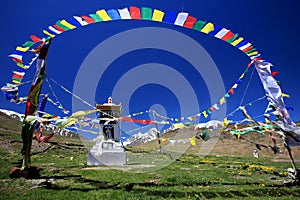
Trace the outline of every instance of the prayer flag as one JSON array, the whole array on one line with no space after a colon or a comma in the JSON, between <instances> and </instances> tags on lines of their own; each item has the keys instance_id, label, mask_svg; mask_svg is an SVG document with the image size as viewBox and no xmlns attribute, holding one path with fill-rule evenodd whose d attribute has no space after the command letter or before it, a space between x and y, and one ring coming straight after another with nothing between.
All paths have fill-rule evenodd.
<instances>
[{"instance_id":1,"label":"prayer flag","mask_svg":"<svg viewBox=\"0 0 300 200\"><path fill-rule=\"evenodd\" d=\"M96 22L94 21L93 18L86 16L81 16L88 24L92 24ZM99 16L99 18L100 18L100 17Z\"/></svg>"},{"instance_id":2,"label":"prayer flag","mask_svg":"<svg viewBox=\"0 0 300 200\"><path fill-rule=\"evenodd\" d=\"M220 39L226 35L230 30L226 29L227 28L222 28L215 36L215 37Z\"/></svg>"},{"instance_id":3,"label":"prayer flag","mask_svg":"<svg viewBox=\"0 0 300 200\"><path fill-rule=\"evenodd\" d=\"M189 138L189 141L192 146L195 146L196 145L196 141L197 141L195 137L191 137L193 138Z\"/></svg>"},{"instance_id":4,"label":"prayer flag","mask_svg":"<svg viewBox=\"0 0 300 200\"><path fill-rule=\"evenodd\" d=\"M108 14L112 20L117 20L121 19L117 10L113 9L111 9L107 11Z\"/></svg>"},{"instance_id":5,"label":"prayer flag","mask_svg":"<svg viewBox=\"0 0 300 200\"><path fill-rule=\"evenodd\" d=\"M49 30L54 33L57 34L61 34L62 32L56 29L52 26L49 26L48 29ZM48 30L48 32L49 32L49 31Z\"/></svg>"},{"instance_id":6,"label":"prayer flag","mask_svg":"<svg viewBox=\"0 0 300 200\"><path fill-rule=\"evenodd\" d=\"M193 28L195 23L196 23L197 19L196 18L192 16L188 16L184 24L184 27L191 28Z\"/></svg>"},{"instance_id":7,"label":"prayer flag","mask_svg":"<svg viewBox=\"0 0 300 200\"><path fill-rule=\"evenodd\" d=\"M77 16L73 16L73 17L77 22L81 24L81 26L84 26L89 24L84 20L83 21L82 17Z\"/></svg>"},{"instance_id":8,"label":"prayer flag","mask_svg":"<svg viewBox=\"0 0 300 200\"><path fill-rule=\"evenodd\" d=\"M220 105L224 104L226 101L225 102L225 97L222 97L220 100Z\"/></svg>"},{"instance_id":9,"label":"prayer flag","mask_svg":"<svg viewBox=\"0 0 300 200\"><path fill-rule=\"evenodd\" d=\"M244 38L242 37L237 38L239 39L234 40L231 44L234 46L238 45L238 44L244 40Z\"/></svg>"},{"instance_id":10,"label":"prayer flag","mask_svg":"<svg viewBox=\"0 0 300 200\"><path fill-rule=\"evenodd\" d=\"M193 29L200 31L204 26L206 23L207 22L199 20L194 24Z\"/></svg>"},{"instance_id":11,"label":"prayer flag","mask_svg":"<svg viewBox=\"0 0 300 200\"><path fill-rule=\"evenodd\" d=\"M138 7L135 7L131 6L130 9L130 14L132 19L141 19L141 15L140 10Z\"/></svg>"},{"instance_id":12,"label":"prayer flag","mask_svg":"<svg viewBox=\"0 0 300 200\"><path fill-rule=\"evenodd\" d=\"M25 52L30 48L28 47L21 47L20 46L16 47L17 52L18 51Z\"/></svg>"},{"instance_id":13,"label":"prayer flag","mask_svg":"<svg viewBox=\"0 0 300 200\"><path fill-rule=\"evenodd\" d=\"M179 26L183 26L188 16L188 13L184 12L179 12L181 13L178 13L177 17L174 23L174 24Z\"/></svg>"},{"instance_id":14,"label":"prayer flag","mask_svg":"<svg viewBox=\"0 0 300 200\"><path fill-rule=\"evenodd\" d=\"M118 9L118 11L120 15L121 19L131 19L130 13L127 7L126 8L120 9Z\"/></svg>"},{"instance_id":15,"label":"prayer flag","mask_svg":"<svg viewBox=\"0 0 300 200\"><path fill-rule=\"evenodd\" d=\"M55 37L55 35L48 32L49 31L43 30L43 33L51 37L51 38Z\"/></svg>"},{"instance_id":16,"label":"prayer flag","mask_svg":"<svg viewBox=\"0 0 300 200\"><path fill-rule=\"evenodd\" d=\"M102 10L99 10L95 13L100 16L100 17L103 21L107 21L111 20L111 18L104 9L100 9Z\"/></svg>"},{"instance_id":17,"label":"prayer flag","mask_svg":"<svg viewBox=\"0 0 300 200\"><path fill-rule=\"evenodd\" d=\"M77 27L71 24L65 20L61 20L60 23L61 24L68 28L69 29L74 29Z\"/></svg>"},{"instance_id":18,"label":"prayer flag","mask_svg":"<svg viewBox=\"0 0 300 200\"><path fill-rule=\"evenodd\" d=\"M201 32L208 34L210 32L214 30L214 25L210 22L208 22L201 30Z\"/></svg>"},{"instance_id":19,"label":"prayer flag","mask_svg":"<svg viewBox=\"0 0 300 200\"><path fill-rule=\"evenodd\" d=\"M34 45L34 42L30 41L28 41L23 44L21 45L24 47L30 47Z\"/></svg>"},{"instance_id":20,"label":"prayer flag","mask_svg":"<svg viewBox=\"0 0 300 200\"><path fill-rule=\"evenodd\" d=\"M142 7L141 10L141 15L143 20L151 20L152 18L152 9L147 7Z\"/></svg>"},{"instance_id":21,"label":"prayer flag","mask_svg":"<svg viewBox=\"0 0 300 200\"><path fill-rule=\"evenodd\" d=\"M203 111L202 113L205 118L209 117L207 116L209 115L205 112L207 111Z\"/></svg>"},{"instance_id":22,"label":"prayer flag","mask_svg":"<svg viewBox=\"0 0 300 200\"><path fill-rule=\"evenodd\" d=\"M93 22L97 22L95 23L103 21L100 17L100 16L96 14L89 14L89 16L95 21Z\"/></svg>"},{"instance_id":23,"label":"prayer flag","mask_svg":"<svg viewBox=\"0 0 300 200\"><path fill-rule=\"evenodd\" d=\"M152 19L154 21L162 22L163 18L165 13L159 10L155 9L154 8Z\"/></svg>"},{"instance_id":24,"label":"prayer flag","mask_svg":"<svg viewBox=\"0 0 300 200\"><path fill-rule=\"evenodd\" d=\"M176 20L177 14L176 12L167 12L165 16L164 21L165 23L174 24L175 20Z\"/></svg>"}]
</instances>

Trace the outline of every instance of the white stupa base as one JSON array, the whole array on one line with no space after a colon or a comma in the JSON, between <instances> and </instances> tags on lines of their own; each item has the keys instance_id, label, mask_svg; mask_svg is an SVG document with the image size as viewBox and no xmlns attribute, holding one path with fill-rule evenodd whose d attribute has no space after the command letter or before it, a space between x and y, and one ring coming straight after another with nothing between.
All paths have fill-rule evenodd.
<instances>
[{"instance_id":1,"label":"white stupa base","mask_svg":"<svg viewBox=\"0 0 300 200\"><path fill-rule=\"evenodd\" d=\"M115 142L111 140L108 140L104 141L97 141L93 148L89 151L88 156L87 165L102 165L113 166L126 165L127 163L127 156L125 151L121 144L117 142Z\"/></svg>"}]
</instances>

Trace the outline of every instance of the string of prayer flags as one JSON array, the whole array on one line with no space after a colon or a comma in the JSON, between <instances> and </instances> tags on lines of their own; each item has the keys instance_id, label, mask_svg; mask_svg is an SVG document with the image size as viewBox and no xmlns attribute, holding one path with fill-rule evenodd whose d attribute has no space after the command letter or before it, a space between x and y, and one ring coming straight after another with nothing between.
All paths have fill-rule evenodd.
<instances>
[{"instance_id":1,"label":"string of prayer flags","mask_svg":"<svg viewBox=\"0 0 300 200\"><path fill-rule=\"evenodd\" d=\"M85 16L74 16L68 19L62 19L51 25L42 31L45 35L44 39L34 35L30 35L31 41L27 41L16 48L17 54L11 56L17 63L27 65L23 61L23 57L24 53L29 52L30 48L39 43L44 41L48 38L53 38L65 32L91 24L115 20L148 20L163 23L172 24L178 26L182 26L186 28L193 29L226 42L237 48L251 58L258 57L259 53L254 46L242 37L238 37L238 34L234 33L230 30L210 22L200 20L186 12L165 12L159 9L147 7L136 7L132 6L118 9L101 9Z\"/></svg>"},{"instance_id":2,"label":"string of prayer flags","mask_svg":"<svg viewBox=\"0 0 300 200\"><path fill-rule=\"evenodd\" d=\"M91 24L115 20L145 20L175 25L176 26L180 26L198 31L204 34L207 34L222 41L228 43L239 50L250 58L251 61L248 66L249 68L254 62L259 73L259 68L263 64L255 62L261 60L262 60L261 55L254 45L243 37L225 27L220 26L212 22L200 20L186 12L173 12L175 11L166 12L159 9L147 7L136 7L132 6L118 9L102 9L98 10L94 13L89 14L85 16L74 16L68 19L62 19L42 30L44 37L39 37L34 35L30 35L31 41L27 41L21 45L17 46L14 53L10 55L11 59L15 62L18 67L18 70L14 70L12 81L15 84L21 84L27 70L38 56L33 56L32 62L24 63L23 57L25 53L31 52L34 55L38 54L46 41L60 35L65 32ZM226 99L233 95L247 72L247 70L245 70L238 80L216 104L216 107L211 106L211 107L193 116L193 118L202 116L206 118L220 106L226 103ZM279 108L285 113L285 119L287 123L292 124L283 101L278 99L273 102L280 102ZM168 120L178 122L182 120L191 120L192 115L188 117L174 118L166 117ZM266 88L269 84L265 80L261 80ZM270 90L265 88L271 95L271 97L275 97L271 94ZM274 72L270 75L275 76L278 72ZM280 89L278 85L280 82L273 83ZM61 105L58 107L62 109ZM138 114L132 115L137 116Z\"/></svg>"}]
</instances>

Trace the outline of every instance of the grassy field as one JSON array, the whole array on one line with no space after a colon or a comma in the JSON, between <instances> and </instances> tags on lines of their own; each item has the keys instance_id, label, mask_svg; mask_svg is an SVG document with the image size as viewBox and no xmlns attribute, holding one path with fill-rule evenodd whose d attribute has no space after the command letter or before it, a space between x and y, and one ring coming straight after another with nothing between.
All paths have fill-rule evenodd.
<instances>
[{"instance_id":1,"label":"grassy field","mask_svg":"<svg viewBox=\"0 0 300 200\"><path fill-rule=\"evenodd\" d=\"M34 140L32 151L32 165L40 169L41 178L35 179L27 179L21 178L13 179L9 178L8 173L11 167L21 165L21 140L19 132L20 124L16 125L12 128L0 124L0 156L1 160L0 171L0 199L128 199L223 199L227 198L238 199L300 199L300 189L296 187L284 187L283 183L287 178L287 169L291 166L288 160L282 159L275 162L273 157L269 156L259 158L231 156L217 155L209 155L201 157L188 152L175 158L167 153L160 153L153 151L146 153L141 151L137 153L128 152L128 166L112 167L102 166L98 167L86 165L87 159L87 150L81 140L56 136L48 143L38 145Z\"/></svg>"}]
</instances>

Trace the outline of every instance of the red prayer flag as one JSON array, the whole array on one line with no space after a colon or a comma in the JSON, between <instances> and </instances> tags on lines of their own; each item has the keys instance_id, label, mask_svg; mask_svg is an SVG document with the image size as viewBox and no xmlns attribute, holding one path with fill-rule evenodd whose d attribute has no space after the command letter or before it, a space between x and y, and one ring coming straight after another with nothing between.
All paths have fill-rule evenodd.
<instances>
[{"instance_id":1,"label":"red prayer flag","mask_svg":"<svg viewBox=\"0 0 300 200\"><path fill-rule=\"evenodd\" d=\"M279 74L279 72L272 72L271 74L273 77Z\"/></svg>"},{"instance_id":2,"label":"red prayer flag","mask_svg":"<svg viewBox=\"0 0 300 200\"><path fill-rule=\"evenodd\" d=\"M196 18L192 16L188 16L184 24L184 27L191 28L193 28L194 25L197 20Z\"/></svg>"},{"instance_id":3,"label":"red prayer flag","mask_svg":"<svg viewBox=\"0 0 300 200\"><path fill-rule=\"evenodd\" d=\"M38 37L34 35L32 35L29 37L33 40L32 41L36 43L41 41L42 40Z\"/></svg>"},{"instance_id":4,"label":"red prayer flag","mask_svg":"<svg viewBox=\"0 0 300 200\"><path fill-rule=\"evenodd\" d=\"M130 9L130 14L132 19L141 19L141 16L140 9L136 7L131 6Z\"/></svg>"},{"instance_id":5,"label":"red prayer flag","mask_svg":"<svg viewBox=\"0 0 300 200\"><path fill-rule=\"evenodd\" d=\"M22 79L23 77L23 75L15 74L13 74L13 78Z\"/></svg>"},{"instance_id":6,"label":"red prayer flag","mask_svg":"<svg viewBox=\"0 0 300 200\"><path fill-rule=\"evenodd\" d=\"M18 63L23 63L23 61L21 59L17 58L13 58L11 59Z\"/></svg>"},{"instance_id":7,"label":"red prayer flag","mask_svg":"<svg viewBox=\"0 0 300 200\"><path fill-rule=\"evenodd\" d=\"M234 35L234 33L233 33L230 31L224 35L221 39L221 40L226 41L233 37Z\"/></svg>"},{"instance_id":8,"label":"red prayer flag","mask_svg":"<svg viewBox=\"0 0 300 200\"><path fill-rule=\"evenodd\" d=\"M87 16L80 16L89 24L95 23L95 21L91 18Z\"/></svg>"},{"instance_id":9,"label":"red prayer flag","mask_svg":"<svg viewBox=\"0 0 300 200\"><path fill-rule=\"evenodd\" d=\"M67 31L57 25L56 24L52 26L54 27L54 28L61 32L63 32Z\"/></svg>"},{"instance_id":10,"label":"red prayer flag","mask_svg":"<svg viewBox=\"0 0 300 200\"><path fill-rule=\"evenodd\" d=\"M250 50L253 49L253 46L249 46L251 47L246 48L243 50L241 51L246 52Z\"/></svg>"}]
</instances>

